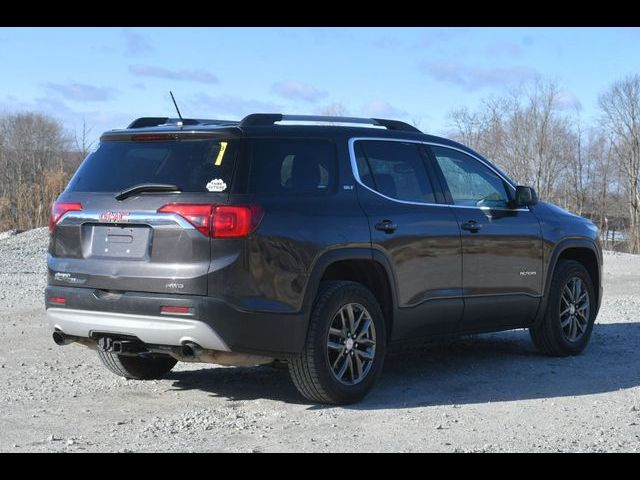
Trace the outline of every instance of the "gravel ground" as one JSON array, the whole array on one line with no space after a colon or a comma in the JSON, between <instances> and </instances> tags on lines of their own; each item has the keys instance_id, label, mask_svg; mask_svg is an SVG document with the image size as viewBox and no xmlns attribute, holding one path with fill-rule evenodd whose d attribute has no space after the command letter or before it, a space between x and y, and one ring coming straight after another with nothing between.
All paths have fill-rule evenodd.
<instances>
[{"instance_id":1,"label":"gravel ground","mask_svg":"<svg viewBox=\"0 0 640 480\"><path fill-rule=\"evenodd\" d=\"M391 355L376 389L361 403L346 407L328 407L305 404L291 383L287 371L270 367L236 368L196 364L179 364L165 380L143 382L120 379L103 368L94 352L80 346L57 347L51 340L43 309L47 229L40 229L18 234L0 234L0 406L0 451L374 451L640 451L640 366L638 361L640 338L640 256L606 253L605 258L605 298L589 348L581 356L561 359L544 357L535 353L525 330L473 337L411 353Z\"/></svg>"}]
</instances>

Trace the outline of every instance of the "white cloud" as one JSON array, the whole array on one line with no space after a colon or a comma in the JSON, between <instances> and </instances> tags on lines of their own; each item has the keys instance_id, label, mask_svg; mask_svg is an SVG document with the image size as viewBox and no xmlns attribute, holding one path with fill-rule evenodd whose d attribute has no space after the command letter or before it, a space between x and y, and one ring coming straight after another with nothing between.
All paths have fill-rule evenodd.
<instances>
[{"instance_id":1,"label":"white cloud","mask_svg":"<svg viewBox=\"0 0 640 480\"><path fill-rule=\"evenodd\" d=\"M194 96L190 103L190 109L194 111L199 108L197 116L207 118L218 116L231 116L236 118L240 118L251 113L272 113L281 111L281 106L270 102L244 98L232 95L223 95L213 96L203 93ZM194 116L192 113L188 116Z\"/></svg>"},{"instance_id":2,"label":"white cloud","mask_svg":"<svg viewBox=\"0 0 640 480\"><path fill-rule=\"evenodd\" d=\"M508 41L502 41L489 44L485 50L486 55L490 57L498 56L515 57L520 56L524 52L524 48L522 44L514 42Z\"/></svg>"},{"instance_id":3,"label":"white cloud","mask_svg":"<svg viewBox=\"0 0 640 480\"><path fill-rule=\"evenodd\" d=\"M557 105L560 109L567 110L574 110L581 111L583 107L582 108L582 104L576 95L566 90L562 90L558 95L556 99Z\"/></svg>"},{"instance_id":4,"label":"white cloud","mask_svg":"<svg viewBox=\"0 0 640 480\"><path fill-rule=\"evenodd\" d=\"M297 100L302 100L310 102L314 102L326 96L326 92L322 91L311 85L302 82L292 81L281 81L272 85L271 91L280 97Z\"/></svg>"},{"instance_id":5,"label":"white cloud","mask_svg":"<svg viewBox=\"0 0 640 480\"><path fill-rule=\"evenodd\" d=\"M371 43L371 45L376 48L383 49L395 49L403 46L403 43L398 37L389 35L384 35L374 39Z\"/></svg>"},{"instance_id":6,"label":"white cloud","mask_svg":"<svg viewBox=\"0 0 640 480\"><path fill-rule=\"evenodd\" d=\"M375 118L386 118L397 119L401 117L405 117L409 114L405 111L398 109L385 101L379 100L374 100L367 103L362 110L365 116Z\"/></svg>"},{"instance_id":7,"label":"white cloud","mask_svg":"<svg viewBox=\"0 0 640 480\"><path fill-rule=\"evenodd\" d=\"M110 87L99 87L91 85L78 83L64 84L48 83L43 86L59 94L69 100L82 102L89 101L106 101L112 99L117 91Z\"/></svg>"},{"instance_id":8,"label":"white cloud","mask_svg":"<svg viewBox=\"0 0 640 480\"><path fill-rule=\"evenodd\" d=\"M129 66L129 72L134 75L167 79L177 81L187 81L211 84L215 84L219 83L218 78L213 74L203 69L185 70L172 70L161 67L137 64Z\"/></svg>"},{"instance_id":9,"label":"white cloud","mask_svg":"<svg viewBox=\"0 0 640 480\"><path fill-rule=\"evenodd\" d=\"M429 27L423 29L421 32L418 40L414 46L416 48L429 48L444 44L461 37L472 31L472 29L468 27Z\"/></svg>"},{"instance_id":10,"label":"white cloud","mask_svg":"<svg viewBox=\"0 0 640 480\"><path fill-rule=\"evenodd\" d=\"M529 67L516 66L504 67L489 67L464 65L456 62L448 61L442 61L440 62L424 62L419 66L422 71L437 80L448 83L459 85L469 90L490 86L506 86L517 83L536 78L537 74L535 70Z\"/></svg>"},{"instance_id":11,"label":"white cloud","mask_svg":"<svg viewBox=\"0 0 640 480\"><path fill-rule=\"evenodd\" d=\"M146 54L152 52L154 49L146 36L135 31L130 29L123 29L122 33L125 38L126 44L126 50L125 50L128 55L137 55Z\"/></svg>"}]
</instances>

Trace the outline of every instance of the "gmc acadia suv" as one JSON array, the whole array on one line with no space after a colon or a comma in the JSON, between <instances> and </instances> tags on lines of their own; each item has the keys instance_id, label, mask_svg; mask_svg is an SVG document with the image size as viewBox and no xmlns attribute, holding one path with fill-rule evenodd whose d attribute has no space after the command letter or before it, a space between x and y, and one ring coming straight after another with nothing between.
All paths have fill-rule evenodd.
<instances>
[{"instance_id":1,"label":"gmc acadia suv","mask_svg":"<svg viewBox=\"0 0 640 480\"><path fill-rule=\"evenodd\" d=\"M46 299L47 316L56 344L80 343L95 349L109 371L130 379L152 379L167 374L178 360L230 365L257 365L284 361L299 392L312 402L347 403L362 399L381 373L386 350L392 343L529 327L534 344L543 353L562 356L579 354L588 343L600 303L602 254L596 227L589 221L538 200L532 188L520 186L479 154L456 142L424 134L408 124L394 120L252 114L240 121L139 118L126 129L104 132L98 148L86 158L52 208Z\"/></svg>"}]
</instances>

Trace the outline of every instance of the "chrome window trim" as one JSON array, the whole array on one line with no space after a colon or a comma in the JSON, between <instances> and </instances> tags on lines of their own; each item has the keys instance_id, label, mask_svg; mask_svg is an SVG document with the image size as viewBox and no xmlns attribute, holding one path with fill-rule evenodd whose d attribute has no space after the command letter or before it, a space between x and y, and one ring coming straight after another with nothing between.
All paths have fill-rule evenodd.
<instances>
[{"instance_id":1,"label":"chrome window trim","mask_svg":"<svg viewBox=\"0 0 640 480\"><path fill-rule=\"evenodd\" d=\"M434 146L451 149L460 152L469 156L488 168L506 183L510 187L515 190L515 185L507 178L492 166L478 157L461 149L451 146L439 143L410 139L371 137L350 137L348 143L349 153L352 172L357 183L368 190L388 200L404 204L426 206L443 207L460 208L486 210L519 211L531 211L527 208L519 208L515 209L498 207L493 208L484 206L483 207L436 203L416 202L397 199L387 196L371 188L363 183L358 172L354 145L356 141L386 141L406 143L411 143Z\"/></svg>"}]
</instances>

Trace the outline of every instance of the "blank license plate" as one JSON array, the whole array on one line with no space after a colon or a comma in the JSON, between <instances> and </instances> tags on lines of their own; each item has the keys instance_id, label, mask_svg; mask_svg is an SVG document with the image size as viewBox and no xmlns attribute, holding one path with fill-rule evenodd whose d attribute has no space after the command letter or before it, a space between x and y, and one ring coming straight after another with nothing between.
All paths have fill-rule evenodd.
<instances>
[{"instance_id":1,"label":"blank license plate","mask_svg":"<svg viewBox=\"0 0 640 480\"><path fill-rule=\"evenodd\" d=\"M120 227L94 226L92 240L92 257L115 258L141 259L145 257L148 250L150 231L149 227Z\"/></svg>"}]
</instances>

